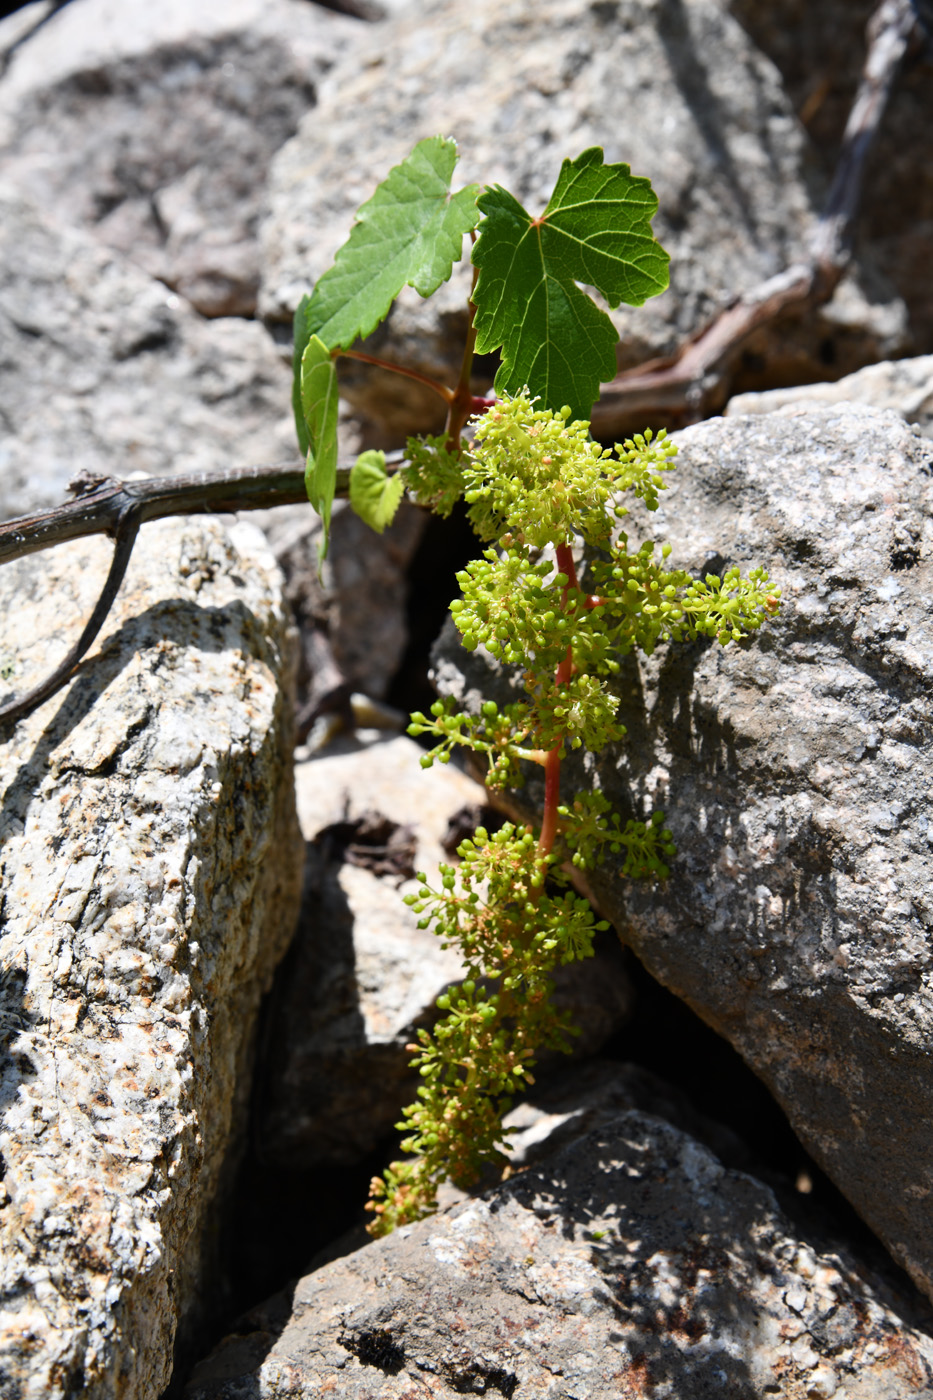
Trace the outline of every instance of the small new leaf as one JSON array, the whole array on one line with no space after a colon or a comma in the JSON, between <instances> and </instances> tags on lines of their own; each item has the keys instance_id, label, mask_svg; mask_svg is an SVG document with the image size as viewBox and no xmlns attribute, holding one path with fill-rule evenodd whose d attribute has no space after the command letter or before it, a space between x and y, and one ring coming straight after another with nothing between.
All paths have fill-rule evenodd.
<instances>
[{"instance_id":1,"label":"small new leaf","mask_svg":"<svg viewBox=\"0 0 933 1400\"><path fill-rule=\"evenodd\" d=\"M572 419L588 419L601 382L614 377L617 335L610 319L576 284L595 286L613 309L622 302L637 306L668 286L668 257L651 232L650 223L659 203L647 178L632 176L628 164L604 165L602 148L592 147L573 161L565 160L547 208L540 219L533 219L507 191L495 185L477 201L484 217L472 258L480 273L473 297L476 306L477 352L484 355L500 348L502 361L494 384L499 395L518 393L525 385L544 407L556 411L569 404Z\"/></svg>"},{"instance_id":2,"label":"small new leaf","mask_svg":"<svg viewBox=\"0 0 933 1400\"><path fill-rule=\"evenodd\" d=\"M370 450L361 454L351 470L349 490L351 508L373 529L381 534L394 517L404 490L404 481L399 473L390 477L386 472L385 455L382 451Z\"/></svg>"},{"instance_id":3,"label":"small new leaf","mask_svg":"<svg viewBox=\"0 0 933 1400\"><path fill-rule=\"evenodd\" d=\"M337 450L338 394L336 371L328 349L318 336L311 334L302 355L299 380L300 404L309 443L305 475L305 483L309 501L321 517L323 525L322 543L319 547L319 568L327 554L331 514L336 485Z\"/></svg>"},{"instance_id":4,"label":"small new leaf","mask_svg":"<svg viewBox=\"0 0 933 1400\"><path fill-rule=\"evenodd\" d=\"M452 197L449 184L458 155L454 141L434 136L418 143L407 159L394 168L368 201L361 206L349 239L337 253L334 265L317 283L305 313L308 334L317 334L330 348L349 348L357 338L366 336L383 320L404 284L411 285L423 298L432 294L450 275L453 263L461 258L463 235L475 227L480 216L476 203L479 187L471 184Z\"/></svg>"}]
</instances>

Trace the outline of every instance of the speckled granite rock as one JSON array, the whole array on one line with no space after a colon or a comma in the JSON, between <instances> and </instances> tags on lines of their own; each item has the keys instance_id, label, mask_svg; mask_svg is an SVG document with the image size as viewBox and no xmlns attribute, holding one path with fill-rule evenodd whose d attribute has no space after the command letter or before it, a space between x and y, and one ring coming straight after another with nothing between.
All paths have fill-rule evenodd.
<instances>
[{"instance_id":1,"label":"speckled granite rock","mask_svg":"<svg viewBox=\"0 0 933 1400\"><path fill-rule=\"evenodd\" d=\"M122 0L73 0L17 49L0 83L0 159L7 177L63 222L83 226L187 298L206 316L253 314L260 274L257 227L269 161L315 103L317 82L365 26L302 0Z\"/></svg>"},{"instance_id":2,"label":"speckled granite rock","mask_svg":"<svg viewBox=\"0 0 933 1400\"><path fill-rule=\"evenodd\" d=\"M926 436L933 437L933 354L896 361L885 361L868 366L835 382L825 382L737 395L726 405L725 416L733 416L771 412L791 404L829 404L849 401L894 411L907 422L916 424Z\"/></svg>"},{"instance_id":3,"label":"speckled granite rock","mask_svg":"<svg viewBox=\"0 0 933 1400\"><path fill-rule=\"evenodd\" d=\"M848 1257L817 1252L782 1213L770 1191L747 1175L725 1170L703 1146L655 1117L628 1111L494 1190L327 1265L298 1283L287 1327L263 1359L255 1337L233 1338L193 1373L186 1400L314 1400L330 1394L343 1400L450 1400L467 1393L530 1400L607 1400L648 1395L661 1400L758 1400L774 1394L794 1400L895 1400L933 1395L933 1342L888 1309Z\"/></svg>"},{"instance_id":4,"label":"speckled granite rock","mask_svg":"<svg viewBox=\"0 0 933 1400\"><path fill-rule=\"evenodd\" d=\"M597 783L623 812L665 809L679 849L672 879L658 890L624 884L607 868L592 880L601 906L649 969L734 1044L774 1091L801 1140L917 1282L933 1296L933 1177L929 1125L933 1118L933 858L929 795L933 782L933 445L893 414L846 403L707 422L681 433L679 466L655 516L633 509L630 535L672 541L673 560L697 572L763 563L785 591L783 613L751 642L723 650L713 645L659 649L653 658L629 658L620 676L620 719L628 726L628 741L568 776L568 785ZM506 687L505 677L477 652L469 661L447 634L439 652L439 686L474 703Z\"/></svg>"},{"instance_id":5,"label":"speckled granite rock","mask_svg":"<svg viewBox=\"0 0 933 1400\"><path fill-rule=\"evenodd\" d=\"M3 898L0 940L2 1019L0 1262L0 1393L23 1400L63 1400L67 1396L153 1400L169 1381L175 1338L211 1300L218 1209L243 1127L258 1002L294 929L302 861L291 774L289 688L293 654L277 570L261 535L251 527L177 521L143 526L126 581L98 643L69 687L4 736L0 754L0 868ZM47 668L88 614L111 550L95 539L7 565L0 571L4 678L20 690Z\"/></svg>"},{"instance_id":6,"label":"speckled granite rock","mask_svg":"<svg viewBox=\"0 0 933 1400\"><path fill-rule=\"evenodd\" d=\"M460 959L429 930L418 928L418 916L402 902L404 894L419 888L411 874L422 869L435 884L438 862L451 860L441 844L457 810L484 804L486 789L452 766L421 769L422 750L411 738L369 735L340 741L296 768L297 808L308 847L305 896L295 941L276 981L259 1103L257 1134L265 1158L293 1169L322 1164L353 1164L392 1133L403 1105L413 1099L419 1079L410 1072L408 1045L419 1027L436 1019L436 997L463 974ZM626 1021L631 1005L631 988L619 945L607 934L597 942L594 960L559 971L556 997L582 1027L576 1053L593 1053ZM348 825L368 814L386 822L402 839L393 852L376 822L369 822L373 835L357 831L347 860Z\"/></svg>"},{"instance_id":7,"label":"speckled granite rock","mask_svg":"<svg viewBox=\"0 0 933 1400\"><path fill-rule=\"evenodd\" d=\"M623 366L669 353L737 294L802 258L814 216L804 177L804 138L773 67L757 50L720 0L620 0L582 5L573 0L474 0L467 15L458 0L420 0L362 34L358 48L336 65L321 87L319 104L277 156L270 177L270 213L265 225L261 310L269 319L285 319L346 238L355 209L419 138L439 132L456 137L462 152L457 181L500 182L534 213L541 212L564 160L595 144L604 145L607 160L628 162L635 173L650 177L661 203L653 228L672 256L670 291L639 309L612 313L623 340L619 352ZM787 382L821 376L829 353L842 371L894 352L904 330L904 305L877 295L870 304L850 280L816 326L761 335L751 347L762 373ZM407 288L373 346L391 343L391 355L456 380L462 349L470 268L459 267L448 285L426 303ZM409 382L348 364L341 367L342 381L358 406L386 431L411 431L416 414L437 414L437 400Z\"/></svg>"}]
</instances>

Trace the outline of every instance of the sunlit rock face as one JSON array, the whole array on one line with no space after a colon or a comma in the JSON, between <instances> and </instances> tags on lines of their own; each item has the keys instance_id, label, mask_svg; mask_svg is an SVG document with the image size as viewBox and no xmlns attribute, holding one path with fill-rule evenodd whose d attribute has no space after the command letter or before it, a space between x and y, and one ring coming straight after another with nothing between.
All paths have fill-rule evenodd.
<instances>
[{"instance_id":1,"label":"sunlit rock face","mask_svg":"<svg viewBox=\"0 0 933 1400\"><path fill-rule=\"evenodd\" d=\"M259 1000L295 926L302 866L290 760L293 642L283 609L280 577L261 535L252 526L178 520L143 526L126 581L97 644L70 685L4 736L0 749L0 875L3 891L0 1148L4 1166L0 1215L0 1370L7 1393L50 1400L73 1396L154 1398L169 1382L176 1336L211 1308L216 1287L216 1228L243 1133ZM1 571L4 685L21 691L40 678L81 628L106 572L110 546L94 539L8 564Z\"/></svg>"}]
</instances>

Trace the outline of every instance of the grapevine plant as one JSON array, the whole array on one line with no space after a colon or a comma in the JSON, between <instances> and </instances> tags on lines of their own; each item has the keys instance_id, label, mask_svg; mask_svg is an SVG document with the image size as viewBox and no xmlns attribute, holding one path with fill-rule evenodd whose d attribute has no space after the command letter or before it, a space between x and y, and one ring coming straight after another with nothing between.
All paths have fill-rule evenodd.
<instances>
[{"instance_id":1,"label":"grapevine plant","mask_svg":"<svg viewBox=\"0 0 933 1400\"><path fill-rule=\"evenodd\" d=\"M551 1002L556 968L591 955L594 933L607 927L573 886L573 877L612 855L626 878L665 879L675 849L661 813L623 823L599 790L561 801L561 765L570 750L597 751L624 738L613 681L623 656L637 648L650 655L657 643L711 637L724 646L756 630L779 603L763 569L697 578L666 566L671 546L633 545L620 525L632 495L654 511L677 449L663 433L639 435L610 450L591 439L588 416L601 382L615 374L615 329L578 283L597 288L609 305L639 304L667 286L667 257L650 230L657 203L649 182L592 148L563 166L545 212L534 218L503 188L449 190L457 149L448 139L422 140L360 209L348 241L296 313L294 407L310 499L322 517L325 555L337 468L337 359L344 354L427 382L448 404L445 433L408 441L405 465L393 475L380 452L363 452L350 474L350 505L378 531L386 528L405 490L418 503L446 516L461 497L485 550L456 577L462 593L450 609L466 650L482 647L520 676L524 697L501 707L489 699L472 715L447 698L412 716L409 733L434 741L421 763L447 762L457 746L486 757L490 789L516 788L535 764L544 770L544 804L540 830L509 822L492 835L481 827L457 848L458 864L440 866L440 889L419 874L419 892L407 896L420 921L461 954L467 976L437 1000L441 1018L410 1047L422 1082L415 1103L404 1110L405 1155L372 1184L372 1235L429 1214L444 1179L466 1187L505 1162L502 1120L515 1094L531 1083L535 1057L544 1046L568 1051L573 1028ZM450 387L354 348L386 316L405 283L427 297L448 278L469 232L474 273L467 338L459 382ZM493 399L476 398L470 386L473 354L500 351ZM576 563L586 550L585 588Z\"/></svg>"}]
</instances>

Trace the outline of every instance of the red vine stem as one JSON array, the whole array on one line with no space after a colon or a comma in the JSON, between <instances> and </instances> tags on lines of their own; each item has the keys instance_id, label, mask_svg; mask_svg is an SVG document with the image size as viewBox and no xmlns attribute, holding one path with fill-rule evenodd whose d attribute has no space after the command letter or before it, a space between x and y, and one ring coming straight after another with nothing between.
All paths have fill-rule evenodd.
<instances>
[{"instance_id":1,"label":"red vine stem","mask_svg":"<svg viewBox=\"0 0 933 1400\"><path fill-rule=\"evenodd\" d=\"M545 764L545 795L542 825L538 843L538 854L543 857L549 855L556 841L560 787L561 744L559 743L547 753ZM556 551L558 572L566 576L568 581L563 590L561 608L566 611L571 590L577 591L579 587L570 545L565 543L557 546ZM569 683L573 669L572 650L570 644L554 675L558 688Z\"/></svg>"},{"instance_id":2,"label":"red vine stem","mask_svg":"<svg viewBox=\"0 0 933 1400\"><path fill-rule=\"evenodd\" d=\"M459 453L463 429L470 414L480 409L480 405L471 393L471 372L477 333L475 323L476 308L471 296L478 278L478 270L474 265L472 277L471 295L468 304L468 325L457 388L451 392L446 427L447 438L445 445L448 452Z\"/></svg>"}]
</instances>

